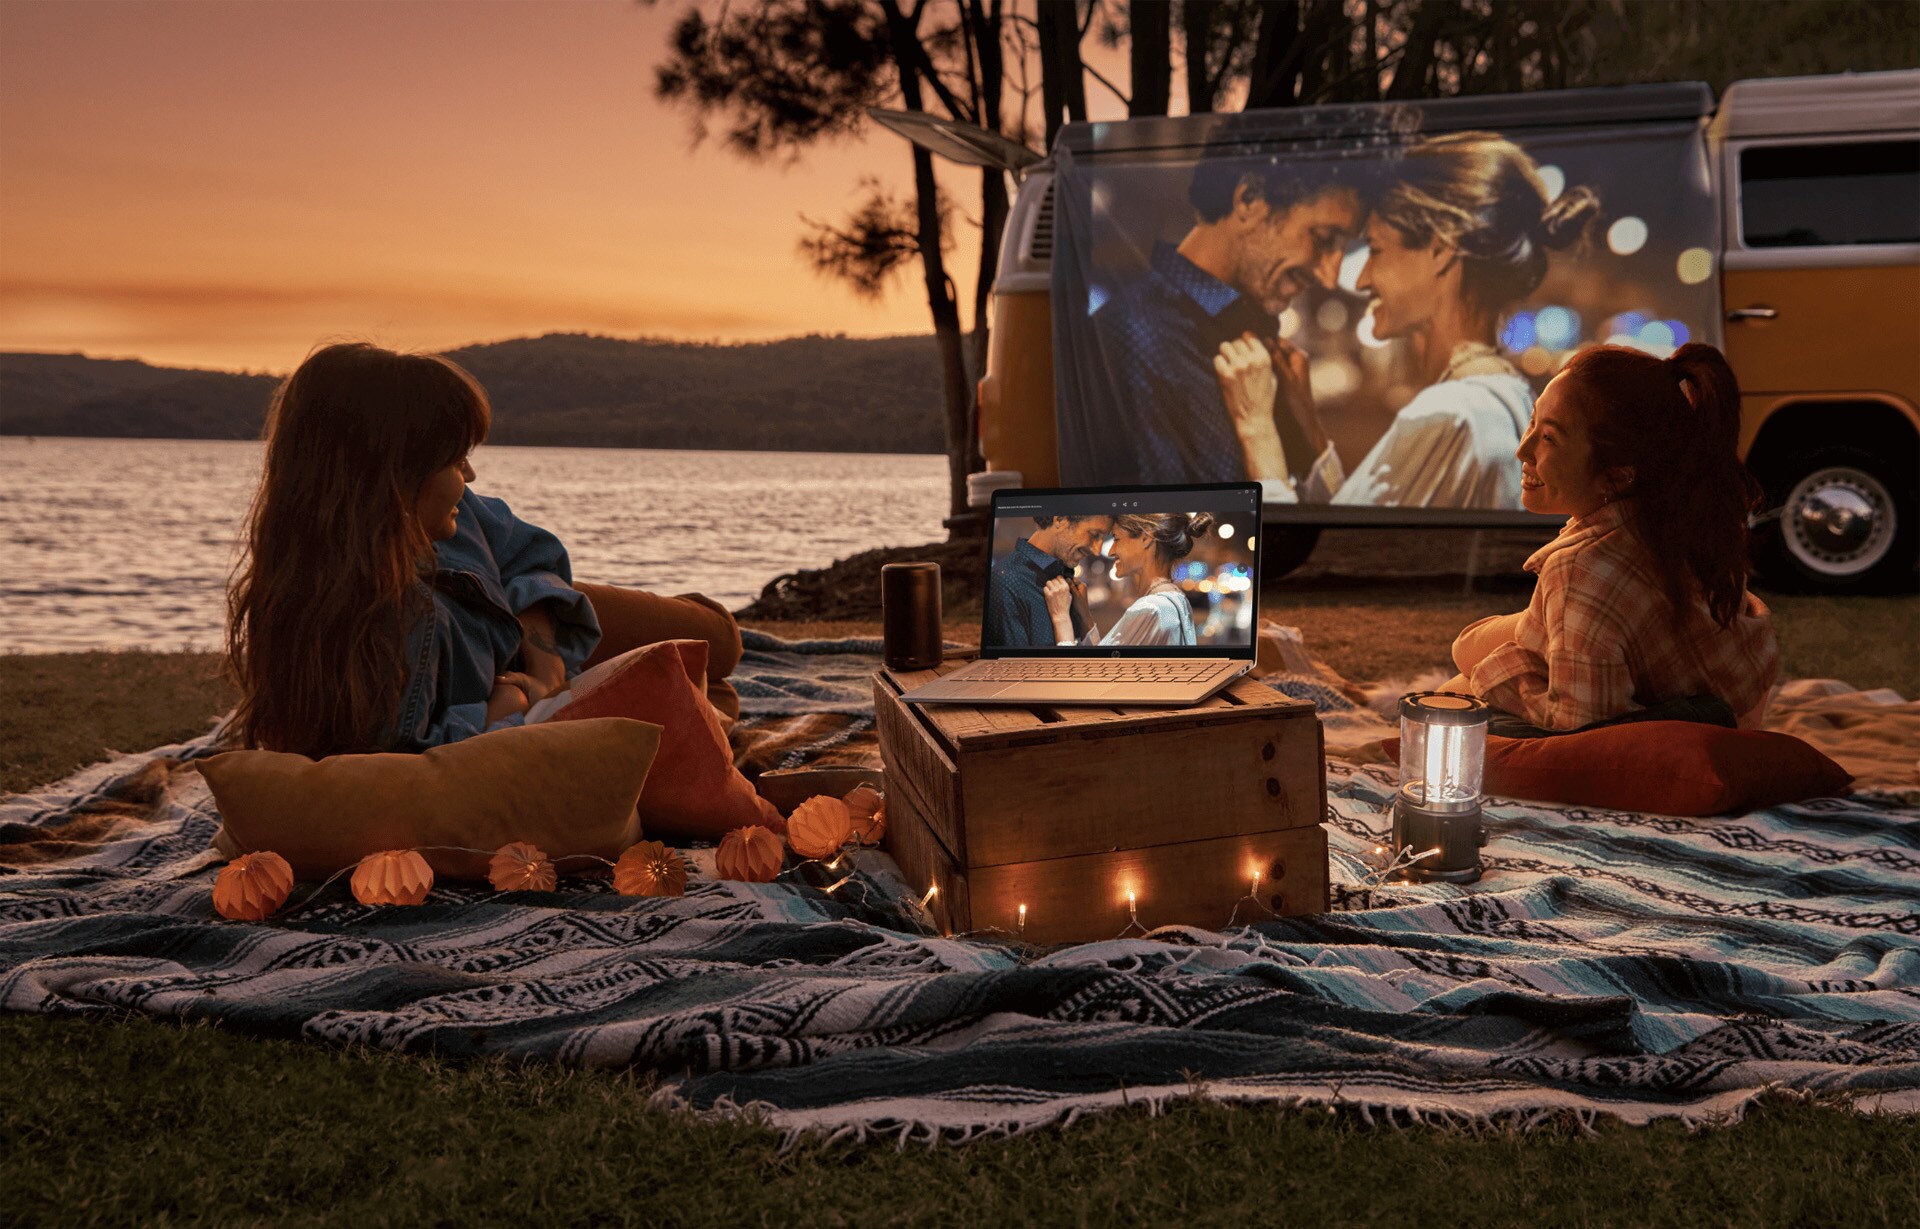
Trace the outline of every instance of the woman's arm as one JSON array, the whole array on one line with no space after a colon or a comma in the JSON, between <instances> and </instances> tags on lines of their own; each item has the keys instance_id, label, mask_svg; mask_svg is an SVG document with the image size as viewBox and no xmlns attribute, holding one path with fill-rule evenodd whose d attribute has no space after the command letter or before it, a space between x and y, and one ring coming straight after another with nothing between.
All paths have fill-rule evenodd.
<instances>
[{"instance_id":1,"label":"woman's arm","mask_svg":"<svg viewBox=\"0 0 1920 1229\"><path fill-rule=\"evenodd\" d=\"M526 674L539 681L547 692L557 691L567 684L567 664L560 651L550 602L543 601L519 613L517 617L523 631L521 655Z\"/></svg>"},{"instance_id":2,"label":"woman's arm","mask_svg":"<svg viewBox=\"0 0 1920 1229\"><path fill-rule=\"evenodd\" d=\"M1622 586L1636 583L1582 558L1582 552L1568 550L1557 553L1542 570L1533 602L1515 625L1513 640L1497 648L1467 673L1474 692L1494 706L1545 728L1566 731L1625 713L1633 707L1633 679L1626 657L1628 630L1617 615Z\"/></svg>"},{"instance_id":3,"label":"woman's arm","mask_svg":"<svg viewBox=\"0 0 1920 1229\"><path fill-rule=\"evenodd\" d=\"M1512 614L1489 616L1473 623L1459 633L1451 647L1451 659L1462 675L1470 675L1477 666L1501 646L1514 641L1524 612L1516 612Z\"/></svg>"}]
</instances>

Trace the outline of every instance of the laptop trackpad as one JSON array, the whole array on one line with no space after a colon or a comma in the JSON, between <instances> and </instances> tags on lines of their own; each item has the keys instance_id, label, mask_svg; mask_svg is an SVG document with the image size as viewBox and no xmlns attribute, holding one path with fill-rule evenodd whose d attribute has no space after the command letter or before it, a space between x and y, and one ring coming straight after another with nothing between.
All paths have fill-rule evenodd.
<instances>
[{"instance_id":1,"label":"laptop trackpad","mask_svg":"<svg viewBox=\"0 0 1920 1229\"><path fill-rule=\"evenodd\" d=\"M1104 694L1104 688L1097 692L1094 688L1079 684L1064 688L1057 683L1010 683L993 693L993 699L1000 700L1060 701L1065 694L1071 694L1078 698L1084 696L1090 698L1097 694Z\"/></svg>"}]
</instances>

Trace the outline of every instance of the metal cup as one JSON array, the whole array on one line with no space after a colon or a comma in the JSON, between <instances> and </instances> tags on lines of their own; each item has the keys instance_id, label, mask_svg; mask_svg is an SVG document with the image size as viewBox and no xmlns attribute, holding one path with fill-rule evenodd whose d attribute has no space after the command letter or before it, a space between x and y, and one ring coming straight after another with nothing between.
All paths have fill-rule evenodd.
<instances>
[{"instance_id":1,"label":"metal cup","mask_svg":"<svg viewBox=\"0 0 1920 1229\"><path fill-rule=\"evenodd\" d=\"M940 665L943 655L943 631L941 605L940 564L927 562L885 564L882 568L882 610L885 666L894 671L930 670Z\"/></svg>"}]
</instances>

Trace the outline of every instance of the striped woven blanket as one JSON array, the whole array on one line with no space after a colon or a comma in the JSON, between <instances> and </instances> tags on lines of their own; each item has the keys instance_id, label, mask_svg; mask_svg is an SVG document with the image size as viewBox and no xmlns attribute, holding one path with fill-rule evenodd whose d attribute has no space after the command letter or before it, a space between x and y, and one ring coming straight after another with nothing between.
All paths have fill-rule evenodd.
<instances>
[{"instance_id":1,"label":"striped woven blanket","mask_svg":"<svg viewBox=\"0 0 1920 1229\"><path fill-rule=\"evenodd\" d=\"M127 1009L272 1034L458 1056L509 1056L658 1073L660 1098L710 1114L756 1114L781 1131L957 1140L1030 1129L1101 1108L1194 1095L1234 1101L1346 1105L1371 1118L1531 1124L1559 1114L1725 1121L1768 1089L1840 1095L1867 1109L1920 1113L1920 811L1865 796L1704 821L1504 802L1491 806L1487 877L1474 886L1373 887L1366 853L1387 828L1391 769L1329 764L1335 912L1311 918L1237 917L1049 951L934 933L884 855L865 855L850 883L829 894L811 865L764 886L718 881L698 869L683 899L621 898L596 881L563 881L556 893L500 895L480 886L442 885L423 907L358 906L341 886L297 889L289 907L264 925L222 921L211 908L213 806L192 762L205 740L99 764L51 787L0 801L0 1008L65 1014ZM740 741L788 765L871 754L870 717L852 703L867 644L760 644L749 650ZM808 658L826 659L833 684L808 675ZM801 705L769 697L815 688Z\"/></svg>"}]
</instances>

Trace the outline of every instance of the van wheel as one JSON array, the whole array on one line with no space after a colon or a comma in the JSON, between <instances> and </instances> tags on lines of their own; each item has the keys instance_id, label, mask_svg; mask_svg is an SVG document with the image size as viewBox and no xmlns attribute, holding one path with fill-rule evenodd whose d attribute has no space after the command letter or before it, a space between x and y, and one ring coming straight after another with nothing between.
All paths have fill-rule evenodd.
<instances>
[{"instance_id":1,"label":"van wheel","mask_svg":"<svg viewBox=\"0 0 1920 1229\"><path fill-rule=\"evenodd\" d=\"M1304 564L1315 548L1321 532L1318 526L1269 524L1262 525L1260 536L1260 552L1261 574L1263 583L1285 576Z\"/></svg>"},{"instance_id":2,"label":"van wheel","mask_svg":"<svg viewBox=\"0 0 1920 1229\"><path fill-rule=\"evenodd\" d=\"M1774 582L1818 592L1874 592L1911 587L1920 541L1920 497L1912 457L1883 455L1848 446L1835 446L1816 450L1768 484L1769 509L1755 529L1753 555L1757 567Z\"/></svg>"}]
</instances>

